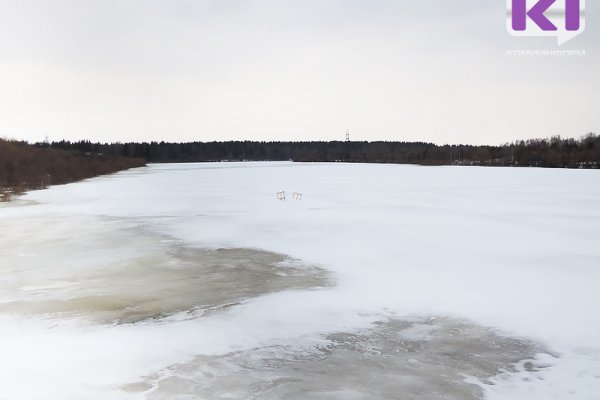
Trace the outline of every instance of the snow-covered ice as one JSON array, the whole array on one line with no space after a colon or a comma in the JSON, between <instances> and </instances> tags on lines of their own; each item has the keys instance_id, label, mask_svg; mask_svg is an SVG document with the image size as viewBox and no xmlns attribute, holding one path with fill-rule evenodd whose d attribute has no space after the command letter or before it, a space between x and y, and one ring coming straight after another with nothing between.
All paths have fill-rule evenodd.
<instances>
[{"instance_id":1,"label":"snow-covered ice","mask_svg":"<svg viewBox=\"0 0 600 400\"><path fill-rule=\"evenodd\" d=\"M599 399L600 387L600 177L597 171L341 164L251 163L156 165L27 194L13 203L0 204L0 400L180 398L389 398L404 386L406 398L441 395L450 400L484 396L488 399ZM277 191L302 192L302 200L277 201Z\"/></svg>"}]
</instances>

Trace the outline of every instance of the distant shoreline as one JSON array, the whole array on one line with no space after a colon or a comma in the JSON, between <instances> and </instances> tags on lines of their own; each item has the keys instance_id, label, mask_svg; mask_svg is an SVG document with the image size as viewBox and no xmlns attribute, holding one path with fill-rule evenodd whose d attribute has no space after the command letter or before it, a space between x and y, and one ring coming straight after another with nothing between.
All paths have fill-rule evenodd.
<instances>
[{"instance_id":1,"label":"distant shoreline","mask_svg":"<svg viewBox=\"0 0 600 400\"><path fill-rule=\"evenodd\" d=\"M30 144L26 142L0 139L0 201L7 201L14 195L29 190L43 189L51 185L70 183L97 176L104 175L152 163L174 163L266 161L328 162L421 165L428 166L477 166L600 169L600 136L591 133L578 139L556 137L515 142L499 146L443 145L421 142L377 142L355 141L305 142L268 142L246 141L170 143L166 142L118 143L93 143L89 141L72 142L68 141L50 142Z\"/></svg>"},{"instance_id":2,"label":"distant shoreline","mask_svg":"<svg viewBox=\"0 0 600 400\"><path fill-rule=\"evenodd\" d=\"M61 141L49 143L36 143L37 147L47 147L64 150L75 150L89 154L98 154L140 158L152 163L222 162L223 161L278 161L372 163L393 164L492 166L600 169L600 136L591 133L578 139L555 137L544 139L532 139L525 141L517 141L499 146L443 145L421 142L362 141L296 142L233 141L215 142L193 142L179 143L157 142L103 143Z\"/></svg>"}]
</instances>

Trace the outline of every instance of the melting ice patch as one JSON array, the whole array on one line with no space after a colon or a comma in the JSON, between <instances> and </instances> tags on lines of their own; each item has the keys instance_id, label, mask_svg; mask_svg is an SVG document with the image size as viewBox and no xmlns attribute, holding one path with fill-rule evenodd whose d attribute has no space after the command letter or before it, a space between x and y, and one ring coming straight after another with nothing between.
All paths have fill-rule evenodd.
<instances>
[{"instance_id":1,"label":"melting ice patch","mask_svg":"<svg viewBox=\"0 0 600 400\"><path fill-rule=\"evenodd\" d=\"M133 323L150 319L158 320L179 314L179 318L192 318L229 307L251 298L288 289L299 289L329 286L328 275L323 269L294 263L283 255L254 249L198 249L160 244L164 252L144 257L109 264L98 268L81 271L70 279L53 280L43 285L23 286L18 289L21 293L18 300L0 302L0 313L13 314L24 316L76 317L104 323Z\"/></svg>"},{"instance_id":2,"label":"melting ice patch","mask_svg":"<svg viewBox=\"0 0 600 400\"><path fill-rule=\"evenodd\" d=\"M337 332L326 335L321 344L300 348L288 347L277 344L218 356L196 356L192 361L174 365L155 375L138 382L122 386L125 391L145 393L150 400L189 399L397 399L413 400L420 399L473 400L480 399L483 393L477 382L488 382L502 371L515 371L514 363L522 362L534 369L537 364L533 357L542 349L532 341L501 336L488 329L463 321L444 318L396 318L375 323L371 328L355 332Z\"/></svg>"}]
</instances>

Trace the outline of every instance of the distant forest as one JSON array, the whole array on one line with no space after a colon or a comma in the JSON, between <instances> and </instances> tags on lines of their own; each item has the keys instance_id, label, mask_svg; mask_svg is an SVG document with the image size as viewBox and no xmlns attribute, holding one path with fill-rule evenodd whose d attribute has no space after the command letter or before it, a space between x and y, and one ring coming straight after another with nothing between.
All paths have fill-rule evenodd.
<instances>
[{"instance_id":1,"label":"distant forest","mask_svg":"<svg viewBox=\"0 0 600 400\"><path fill-rule=\"evenodd\" d=\"M99 154L138 158L154 163L177 162L254 161L337 162L418 164L425 165L465 165L543 167L564 168L600 168L600 136L591 133L579 139L564 139L558 136L547 139L532 139L498 146L444 145L420 142L357 141L305 142L269 142L247 141L173 143L164 142L122 143L93 143L89 141L70 142L66 141L47 143L36 143L37 147L48 147L64 150L73 150L88 154Z\"/></svg>"},{"instance_id":2,"label":"distant forest","mask_svg":"<svg viewBox=\"0 0 600 400\"><path fill-rule=\"evenodd\" d=\"M25 142L0 140L0 201L9 200L11 194L20 193L26 190L44 188L50 185L68 183L96 176L115 172L126 169L145 165L145 161L141 159L111 155L101 155L72 150L55 149L48 146L31 145Z\"/></svg>"},{"instance_id":3,"label":"distant forest","mask_svg":"<svg viewBox=\"0 0 600 400\"><path fill-rule=\"evenodd\" d=\"M591 133L579 139L564 139L558 136L547 139L533 139L515 142L499 146L439 145L421 142L364 142L360 141L302 142L268 142L246 141L170 143L165 142L133 143L95 143L88 141L60 141L29 144L25 142L0 140L0 200L7 200L11 194L55 184L62 184L143 165L147 162L161 163L174 162L263 161L386 163L432 165L506 166L529 167L574 168L600 168L600 136Z\"/></svg>"}]
</instances>

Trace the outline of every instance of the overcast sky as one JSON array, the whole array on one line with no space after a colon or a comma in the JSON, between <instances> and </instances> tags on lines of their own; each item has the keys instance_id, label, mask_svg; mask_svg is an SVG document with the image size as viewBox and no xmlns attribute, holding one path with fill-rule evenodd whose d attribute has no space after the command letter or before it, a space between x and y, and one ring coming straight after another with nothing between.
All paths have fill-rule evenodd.
<instances>
[{"instance_id":1,"label":"overcast sky","mask_svg":"<svg viewBox=\"0 0 600 400\"><path fill-rule=\"evenodd\" d=\"M588 0L586 32L560 48L586 50L586 57L507 57L507 49L558 49L555 38L515 38L505 28L506 0L17 0L0 0L0 137L34 140L89 139L96 141L284 140L343 140L347 128L354 140L399 140L444 143L498 144L516 139L557 135L578 137L591 131L600 133L600 3Z\"/></svg>"}]
</instances>

